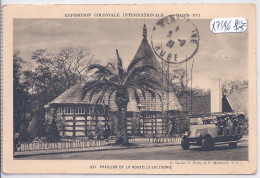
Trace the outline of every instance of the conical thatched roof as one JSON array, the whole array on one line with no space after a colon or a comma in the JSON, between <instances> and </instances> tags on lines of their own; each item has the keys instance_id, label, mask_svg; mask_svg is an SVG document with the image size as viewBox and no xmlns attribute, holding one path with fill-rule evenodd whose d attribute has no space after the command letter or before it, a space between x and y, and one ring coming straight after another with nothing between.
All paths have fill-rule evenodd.
<instances>
[{"instance_id":1,"label":"conical thatched roof","mask_svg":"<svg viewBox=\"0 0 260 178\"><path fill-rule=\"evenodd\" d=\"M152 71L153 76L155 76L159 82L160 81L162 84L162 70L161 66L156 58L156 57L151 47L148 42L148 40L144 37L133 59L133 61L135 61L141 58L145 58L145 59L138 63L137 66L140 66L144 64L151 65L152 65L157 68L157 71Z\"/></svg>"},{"instance_id":2,"label":"conical thatched roof","mask_svg":"<svg viewBox=\"0 0 260 178\"><path fill-rule=\"evenodd\" d=\"M146 100L142 97L141 103L144 107L145 106L144 110L151 111L161 111L162 109L162 102L164 107L163 111L164 110L182 110L182 107L179 102L177 97L174 92L168 92L164 91L164 93L162 90L167 88L167 86L166 75L163 73L162 68L155 55L146 37L146 35L143 35L143 39L134 57L133 61L137 60L141 58L146 58L139 63L139 65L147 64L151 64L157 68L157 70L155 71L151 71L151 75L155 77L162 84L163 88L158 90L158 93L162 96L161 100L159 96L156 96L156 98L151 98L150 94L147 93ZM168 86L170 87L170 91L172 91L172 86ZM168 104L169 101L169 106Z\"/></svg>"},{"instance_id":3,"label":"conical thatched roof","mask_svg":"<svg viewBox=\"0 0 260 178\"><path fill-rule=\"evenodd\" d=\"M149 93L146 93L146 100L140 95L142 105L145 106L144 109L146 111L162 111L162 106L164 106L164 111L169 110L183 110L174 92L164 92L159 88L158 93L162 96L161 99L158 95L154 98L151 97ZM142 65L145 63L154 65L158 69L155 71L151 71L151 75L152 75L165 86L166 84L165 78L166 80L165 74L163 74L162 69L153 51L146 38L146 35L143 35L143 39L135 55L133 60L137 60L144 57L147 58L143 60L137 65ZM90 104L94 104L97 97L93 97L92 102L90 102L87 95L85 99L81 100L81 94L83 90L83 85L79 84L73 87L72 87L66 91L58 97L49 104L67 103ZM137 104L134 99L134 95L132 91L128 91L130 92L130 101L127 108L128 111L138 112ZM111 96L111 101L109 105L112 111L116 111L117 107L114 101L115 94ZM108 105L108 96L106 96L104 104ZM169 101L169 106L168 104Z\"/></svg>"}]
</instances>

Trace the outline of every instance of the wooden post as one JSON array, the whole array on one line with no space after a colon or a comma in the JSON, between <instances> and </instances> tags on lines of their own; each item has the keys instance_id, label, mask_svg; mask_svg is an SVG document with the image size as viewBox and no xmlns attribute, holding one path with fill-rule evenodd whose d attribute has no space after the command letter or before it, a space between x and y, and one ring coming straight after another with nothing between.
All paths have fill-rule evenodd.
<instances>
[{"instance_id":1,"label":"wooden post","mask_svg":"<svg viewBox=\"0 0 260 178\"><path fill-rule=\"evenodd\" d=\"M145 124L144 113L142 117L143 119L143 136L145 133Z\"/></svg>"},{"instance_id":2,"label":"wooden post","mask_svg":"<svg viewBox=\"0 0 260 178\"><path fill-rule=\"evenodd\" d=\"M152 121L152 124L151 122L152 126L152 134L153 136L154 127L153 129L154 125L154 116L153 118L154 114L152 114L152 119L151 117Z\"/></svg>"},{"instance_id":3,"label":"wooden post","mask_svg":"<svg viewBox=\"0 0 260 178\"><path fill-rule=\"evenodd\" d=\"M108 130L109 124L108 123L109 121L108 114L106 106L103 108L104 113L103 111L103 114L105 118L105 135L106 133L105 138L107 138L109 137L109 128Z\"/></svg>"},{"instance_id":4,"label":"wooden post","mask_svg":"<svg viewBox=\"0 0 260 178\"><path fill-rule=\"evenodd\" d=\"M74 105L73 118L73 137L74 139L76 134L74 133L76 132L75 129L76 122L75 113L75 107Z\"/></svg>"},{"instance_id":5,"label":"wooden post","mask_svg":"<svg viewBox=\"0 0 260 178\"><path fill-rule=\"evenodd\" d=\"M157 137L157 113L155 111L155 134Z\"/></svg>"},{"instance_id":6,"label":"wooden post","mask_svg":"<svg viewBox=\"0 0 260 178\"><path fill-rule=\"evenodd\" d=\"M164 132L163 133L164 126L164 112L162 112L162 135Z\"/></svg>"},{"instance_id":7,"label":"wooden post","mask_svg":"<svg viewBox=\"0 0 260 178\"><path fill-rule=\"evenodd\" d=\"M86 110L87 112L87 107L86 106L84 107L85 113L84 111L85 121L85 136L87 136L87 115Z\"/></svg>"},{"instance_id":8,"label":"wooden post","mask_svg":"<svg viewBox=\"0 0 260 178\"><path fill-rule=\"evenodd\" d=\"M64 115L64 108L65 107L61 106L62 112L62 116L64 123L66 124L65 116ZM65 125L63 129L62 127L63 137L65 134ZM65 120L65 121L64 121L64 120Z\"/></svg>"}]
</instances>

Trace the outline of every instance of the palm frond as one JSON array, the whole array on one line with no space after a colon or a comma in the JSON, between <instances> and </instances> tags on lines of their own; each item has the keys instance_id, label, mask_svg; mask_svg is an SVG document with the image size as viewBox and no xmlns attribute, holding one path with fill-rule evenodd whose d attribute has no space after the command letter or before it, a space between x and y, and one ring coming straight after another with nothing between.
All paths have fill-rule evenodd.
<instances>
[{"instance_id":1,"label":"palm frond","mask_svg":"<svg viewBox=\"0 0 260 178\"><path fill-rule=\"evenodd\" d=\"M150 77L148 78L144 78L145 81L152 85L156 88L161 88L161 83L156 80L156 79ZM142 79L141 81L143 81Z\"/></svg>"},{"instance_id":2,"label":"palm frond","mask_svg":"<svg viewBox=\"0 0 260 178\"><path fill-rule=\"evenodd\" d=\"M121 78L124 72L123 67L122 59L120 57L117 49L116 48L116 52L118 64L118 73L120 78Z\"/></svg>"},{"instance_id":3,"label":"palm frond","mask_svg":"<svg viewBox=\"0 0 260 178\"><path fill-rule=\"evenodd\" d=\"M87 88L92 86L95 85L101 81L93 80L92 80L87 82L86 82L83 88L83 90L87 89Z\"/></svg>"},{"instance_id":4,"label":"palm frond","mask_svg":"<svg viewBox=\"0 0 260 178\"><path fill-rule=\"evenodd\" d=\"M127 83L128 79L132 80L130 79L134 79L134 77L139 76L145 75L148 71L155 70L157 70L157 68L156 68L152 65L142 65L144 66L137 67L127 73L127 76L125 80Z\"/></svg>"},{"instance_id":5,"label":"palm frond","mask_svg":"<svg viewBox=\"0 0 260 178\"><path fill-rule=\"evenodd\" d=\"M128 74L130 70L131 71L134 66L135 68L135 65L145 59L149 59L145 57L143 57L132 61L129 65L127 69L127 72Z\"/></svg>"},{"instance_id":6,"label":"palm frond","mask_svg":"<svg viewBox=\"0 0 260 178\"><path fill-rule=\"evenodd\" d=\"M107 85L111 87L118 88L120 88L121 83L118 81L118 77L116 75L115 78L105 77L104 76L103 80L106 84L104 85Z\"/></svg>"},{"instance_id":7,"label":"palm frond","mask_svg":"<svg viewBox=\"0 0 260 178\"><path fill-rule=\"evenodd\" d=\"M136 80L130 83L128 83L129 86L144 87L148 87L152 89L153 90L160 90L161 88L160 82L159 84L156 80L155 80L152 78L144 78L140 77L140 78L137 79L139 80Z\"/></svg>"},{"instance_id":8,"label":"palm frond","mask_svg":"<svg viewBox=\"0 0 260 178\"><path fill-rule=\"evenodd\" d=\"M150 88L150 89L155 91L156 89L157 91L157 88L151 84L145 81L140 82L142 83L137 83L137 85L139 85L141 87L145 87Z\"/></svg>"},{"instance_id":9,"label":"palm frond","mask_svg":"<svg viewBox=\"0 0 260 178\"><path fill-rule=\"evenodd\" d=\"M156 92L157 94L156 90L150 89L152 88L146 87L144 85L143 89L147 92L150 93L153 98L155 98Z\"/></svg>"},{"instance_id":10,"label":"palm frond","mask_svg":"<svg viewBox=\"0 0 260 178\"><path fill-rule=\"evenodd\" d=\"M89 71L96 69L100 72L98 73L102 73L103 72L105 74L112 75L116 75L113 70L112 71L109 67L103 66L99 64L92 64L94 65L90 65L88 68L88 72Z\"/></svg>"},{"instance_id":11,"label":"palm frond","mask_svg":"<svg viewBox=\"0 0 260 178\"><path fill-rule=\"evenodd\" d=\"M141 91L143 97L145 100L146 97L144 89L139 87L139 88Z\"/></svg>"},{"instance_id":12,"label":"palm frond","mask_svg":"<svg viewBox=\"0 0 260 178\"><path fill-rule=\"evenodd\" d=\"M98 87L90 91L89 98L90 103L91 102L93 98L94 95L99 93L102 89L102 86L101 86L99 87Z\"/></svg>"},{"instance_id":13,"label":"palm frond","mask_svg":"<svg viewBox=\"0 0 260 178\"><path fill-rule=\"evenodd\" d=\"M105 96L105 94L107 91L104 87L102 90L104 91L101 91L98 93L102 92L98 97L96 100L93 108L96 109L96 108L100 101L100 103L102 103Z\"/></svg>"},{"instance_id":14,"label":"palm frond","mask_svg":"<svg viewBox=\"0 0 260 178\"><path fill-rule=\"evenodd\" d=\"M85 84L83 88L81 99L82 100L84 99L88 92L92 91L90 90L95 90L95 88L100 88L98 87L102 86L102 82L97 80L93 80L95 81L90 81Z\"/></svg>"},{"instance_id":15,"label":"palm frond","mask_svg":"<svg viewBox=\"0 0 260 178\"><path fill-rule=\"evenodd\" d=\"M113 63L109 63L108 62L107 67L109 67L114 70L116 69L115 65Z\"/></svg>"},{"instance_id":16,"label":"palm frond","mask_svg":"<svg viewBox=\"0 0 260 178\"><path fill-rule=\"evenodd\" d=\"M136 89L134 89L134 95L135 99L138 104L140 103L140 98L138 94Z\"/></svg>"},{"instance_id":17,"label":"palm frond","mask_svg":"<svg viewBox=\"0 0 260 178\"><path fill-rule=\"evenodd\" d=\"M115 89L111 89L111 90L108 96L108 105L110 109L110 103L112 94L116 91Z\"/></svg>"},{"instance_id":18,"label":"palm frond","mask_svg":"<svg viewBox=\"0 0 260 178\"><path fill-rule=\"evenodd\" d=\"M95 102L94 106L93 107L94 111L96 109L98 104L101 99L101 97L103 96L99 95Z\"/></svg>"},{"instance_id":19,"label":"palm frond","mask_svg":"<svg viewBox=\"0 0 260 178\"><path fill-rule=\"evenodd\" d=\"M151 84L156 87L156 88L161 87L162 83L161 85L161 81L160 83L154 76L153 78L150 74L150 76L137 76L139 77L135 78L135 81L139 83L143 81L147 82Z\"/></svg>"}]
</instances>

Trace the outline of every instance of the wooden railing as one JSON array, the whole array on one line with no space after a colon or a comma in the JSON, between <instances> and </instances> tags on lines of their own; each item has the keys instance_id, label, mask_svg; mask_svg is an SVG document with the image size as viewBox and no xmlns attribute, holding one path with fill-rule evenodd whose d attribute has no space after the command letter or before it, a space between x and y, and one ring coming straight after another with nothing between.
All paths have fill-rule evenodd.
<instances>
[{"instance_id":1,"label":"wooden railing","mask_svg":"<svg viewBox=\"0 0 260 178\"><path fill-rule=\"evenodd\" d=\"M128 139L129 143L135 144L135 138L130 138Z\"/></svg>"},{"instance_id":2,"label":"wooden railing","mask_svg":"<svg viewBox=\"0 0 260 178\"><path fill-rule=\"evenodd\" d=\"M162 137L149 137L149 142L154 143L180 143L181 141L181 137L164 137L160 136Z\"/></svg>"},{"instance_id":3,"label":"wooden railing","mask_svg":"<svg viewBox=\"0 0 260 178\"><path fill-rule=\"evenodd\" d=\"M52 150L71 149L77 149L95 147L100 147L107 146L111 140L90 140L86 138L79 138L72 140L68 139L64 139L59 142L53 143L44 142L38 138L36 138L30 143L21 143L17 148L17 152L35 151L46 150ZM135 143L135 138L129 138L129 143Z\"/></svg>"},{"instance_id":4,"label":"wooden railing","mask_svg":"<svg viewBox=\"0 0 260 178\"><path fill-rule=\"evenodd\" d=\"M68 149L77 149L83 148L96 147L107 146L107 140L91 140L84 139L80 140L66 140L55 143L53 143L43 142L38 140L31 143L21 143L19 147L17 147L17 152L33 151L46 150Z\"/></svg>"}]
</instances>

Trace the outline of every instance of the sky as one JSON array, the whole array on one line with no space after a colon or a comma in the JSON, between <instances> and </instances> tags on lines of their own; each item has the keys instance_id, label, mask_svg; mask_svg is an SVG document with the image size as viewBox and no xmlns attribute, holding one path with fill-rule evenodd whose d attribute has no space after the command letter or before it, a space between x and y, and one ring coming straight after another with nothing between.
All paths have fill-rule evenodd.
<instances>
[{"instance_id":1,"label":"sky","mask_svg":"<svg viewBox=\"0 0 260 178\"><path fill-rule=\"evenodd\" d=\"M58 50L65 47L85 47L90 49L92 55L103 64L116 59L116 49L118 49L125 68L133 58L142 40L143 24L146 24L148 35L147 40L151 43L152 28L158 19L135 19L130 19L14 19L14 51L20 51L21 57L27 62L32 64L27 66L33 67L32 56L32 52L38 49L46 49L50 52ZM248 34L247 30L242 33L228 33L216 34L210 31L210 20L206 19L201 19L197 20L192 20L193 24L197 27L200 37L199 47L198 51L194 57L193 73L193 87L206 89L210 88L210 80L213 78L219 78L223 81L236 79L247 80L248 76ZM171 64L170 70L177 68L185 68L185 63L178 65ZM191 69L192 59L187 64L189 72ZM161 59L157 58L160 63Z\"/></svg>"}]
</instances>

